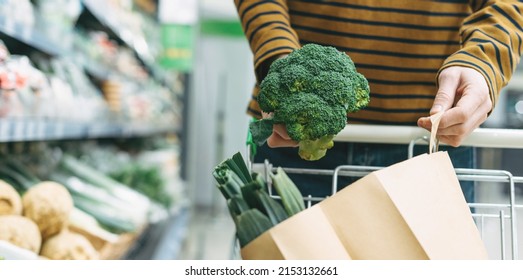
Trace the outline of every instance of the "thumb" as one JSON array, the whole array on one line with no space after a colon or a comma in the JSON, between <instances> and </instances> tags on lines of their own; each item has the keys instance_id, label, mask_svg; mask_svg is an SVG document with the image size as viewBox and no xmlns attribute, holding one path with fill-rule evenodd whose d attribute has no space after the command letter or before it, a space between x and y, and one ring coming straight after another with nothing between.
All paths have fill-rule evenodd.
<instances>
[{"instance_id":1,"label":"thumb","mask_svg":"<svg viewBox=\"0 0 523 280\"><path fill-rule=\"evenodd\" d=\"M451 108L454 101L457 89L460 81L459 72L457 73L453 71L445 71L445 70L440 73L439 80L439 86L438 91L435 97L433 105L430 111L431 116L432 115L442 110L447 110Z\"/></svg>"}]
</instances>

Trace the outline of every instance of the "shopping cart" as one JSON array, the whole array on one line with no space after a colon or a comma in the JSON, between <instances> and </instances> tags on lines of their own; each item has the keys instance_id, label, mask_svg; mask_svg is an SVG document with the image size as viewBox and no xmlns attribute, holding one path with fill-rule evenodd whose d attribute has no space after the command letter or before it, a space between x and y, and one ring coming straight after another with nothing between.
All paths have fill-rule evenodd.
<instances>
[{"instance_id":1,"label":"shopping cart","mask_svg":"<svg viewBox=\"0 0 523 280\"><path fill-rule=\"evenodd\" d=\"M523 184L523 177L515 176L506 170L476 169L455 168L457 176L460 181L474 181L480 183L482 189L488 190L505 188L506 192L489 192L508 194L497 197L497 201L487 197L476 197L476 202L468 204L491 259L518 259L518 253L523 252L523 246L518 244L518 232L523 232L523 204L516 203L516 184ZM428 144L429 132L417 127L369 125L349 125L336 136L335 142L353 142L391 144L408 144L408 154L410 159L414 154L414 146L421 144ZM480 148L504 149L523 149L523 130L478 128L470 135L462 145ZM373 166L342 165L333 170L293 168L281 166L287 173L332 176L332 182L331 195L336 194L339 176L362 177L383 167ZM254 163L253 158L256 148L254 144L248 141L247 155L249 167L253 171L264 175L268 183L269 194L274 198L279 199L272 191L269 172L275 172L276 168L267 160L263 163ZM304 198L309 208L313 203L321 201L326 198L307 195ZM521 222L518 224L518 211Z\"/></svg>"}]
</instances>

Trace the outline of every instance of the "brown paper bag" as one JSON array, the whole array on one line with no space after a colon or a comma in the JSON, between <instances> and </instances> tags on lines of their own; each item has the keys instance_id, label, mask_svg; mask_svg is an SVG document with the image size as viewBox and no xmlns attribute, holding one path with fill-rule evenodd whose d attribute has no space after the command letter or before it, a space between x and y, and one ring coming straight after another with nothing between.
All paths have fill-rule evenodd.
<instances>
[{"instance_id":1,"label":"brown paper bag","mask_svg":"<svg viewBox=\"0 0 523 280\"><path fill-rule=\"evenodd\" d=\"M424 154L369 174L322 202L287 219L242 248L241 253L243 259L407 259L488 259L487 253L462 192L449 156L445 151L429 154Z\"/></svg>"}]
</instances>

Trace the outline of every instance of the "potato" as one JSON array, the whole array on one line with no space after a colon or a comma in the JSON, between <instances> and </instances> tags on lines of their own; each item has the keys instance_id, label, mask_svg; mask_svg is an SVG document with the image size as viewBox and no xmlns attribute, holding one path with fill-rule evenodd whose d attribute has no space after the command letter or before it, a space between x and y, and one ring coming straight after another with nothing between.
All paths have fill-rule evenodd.
<instances>
[{"instance_id":1,"label":"potato","mask_svg":"<svg viewBox=\"0 0 523 280\"><path fill-rule=\"evenodd\" d=\"M22 197L23 215L31 219L37 224L43 239L44 240L58 233L68 225L69 215L74 207L72 198L70 194L64 186L55 182L46 181L37 184L29 189Z\"/></svg>"},{"instance_id":2,"label":"potato","mask_svg":"<svg viewBox=\"0 0 523 280\"><path fill-rule=\"evenodd\" d=\"M47 240L44 243L40 254L44 257L54 260L94 260L99 259L99 254L88 240L82 235L65 230L51 237Z\"/></svg>"},{"instance_id":3,"label":"potato","mask_svg":"<svg viewBox=\"0 0 523 280\"><path fill-rule=\"evenodd\" d=\"M36 224L31 220L25 217L17 215L5 215L0 217L0 240L4 240L13 244L19 247L29 250L38 254L40 250L41 244L41 237L40 232Z\"/></svg>"},{"instance_id":4,"label":"potato","mask_svg":"<svg viewBox=\"0 0 523 280\"><path fill-rule=\"evenodd\" d=\"M17 191L9 184L2 180L0 180L0 215L21 215L22 211L22 205L21 198Z\"/></svg>"}]
</instances>

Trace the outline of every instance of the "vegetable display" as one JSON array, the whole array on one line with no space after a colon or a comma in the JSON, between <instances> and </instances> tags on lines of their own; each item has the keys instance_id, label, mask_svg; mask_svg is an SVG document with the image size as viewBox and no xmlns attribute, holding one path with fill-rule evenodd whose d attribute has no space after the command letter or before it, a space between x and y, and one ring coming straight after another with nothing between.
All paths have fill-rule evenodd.
<instances>
[{"instance_id":1,"label":"vegetable display","mask_svg":"<svg viewBox=\"0 0 523 280\"><path fill-rule=\"evenodd\" d=\"M274 226L291 216L305 209L305 205L301 194L295 185L285 173L283 169L278 168L276 174L271 174L272 183L281 199L281 203L268 194L268 184L261 175L256 173L250 174L243 158L240 153L236 153L233 157L225 160L215 167L213 175L217 183L218 188L226 200L230 214L236 226L236 235L242 247Z\"/></svg>"},{"instance_id":2,"label":"vegetable display","mask_svg":"<svg viewBox=\"0 0 523 280\"><path fill-rule=\"evenodd\" d=\"M38 173L29 157L25 159L13 157L1 157L0 162L0 240L13 245L16 250L10 256L25 259L39 257L49 259L112 259L120 257L133 241L152 218L161 216L166 210L155 206L147 197L110 178L71 156L61 154L55 159L47 159L49 165L44 172ZM0 253L7 247L0 247Z\"/></svg>"},{"instance_id":3,"label":"vegetable display","mask_svg":"<svg viewBox=\"0 0 523 280\"><path fill-rule=\"evenodd\" d=\"M41 255L52 260L94 260L99 259L99 254L88 240L82 235L75 233L66 230L50 238L44 242L42 246Z\"/></svg>"},{"instance_id":4,"label":"vegetable display","mask_svg":"<svg viewBox=\"0 0 523 280\"><path fill-rule=\"evenodd\" d=\"M22 205L21 198L17 191L9 184L4 181L0 180L0 215L20 215L22 211Z\"/></svg>"},{"instance_id":5,"label":"vegetable display","mask_svg":"<svg viewBox=\"0 0 523 280\"><path fill-rule=\"evenodd\" d=\"M5 241L38 254L40 250L42 241L39 229L37 225L33 221L28 218L22 216L16 215L5 215L0 217L0 239Z\"/></svg>"},{"instance_id":6,"label":"vegetable display","mask_svg":"<svg viewBox=\"0 0 523 280\"><path fill-rule=\"evenodd\" d=\"M301 48L294 51L284 58L278 59L271 64L267 75L260 84L260 91L257 100L262 111L272 113L272 117L251 123L250 129L253 136L253 140L259 145L263 144L272 133L272 124L284 124L291 139L299 142L299 156L306 160L317 160L325 156L327 150L333 146L334 136L342 130L346 125L348 113L355 112L368 105L370 98L370 91L368 82L362 74L358 73L355 66L350 57L334 48L315 44L306 44Z\"/></svg>"},{"instance_id":7,"label":"vegetable display","mask_svg":"<svg viewBox=\"0 0 523 280\"><path fill-rule=\"evenodd\" d=\"M55 182L46 181L37 184L29 189L22 197L23 211L23 215L32 220L37 224L42 236L44 240L58 233L67 227L69 216L73 208L73 200L70 194L64 186Z\"/></svg>"}]
</instances>

